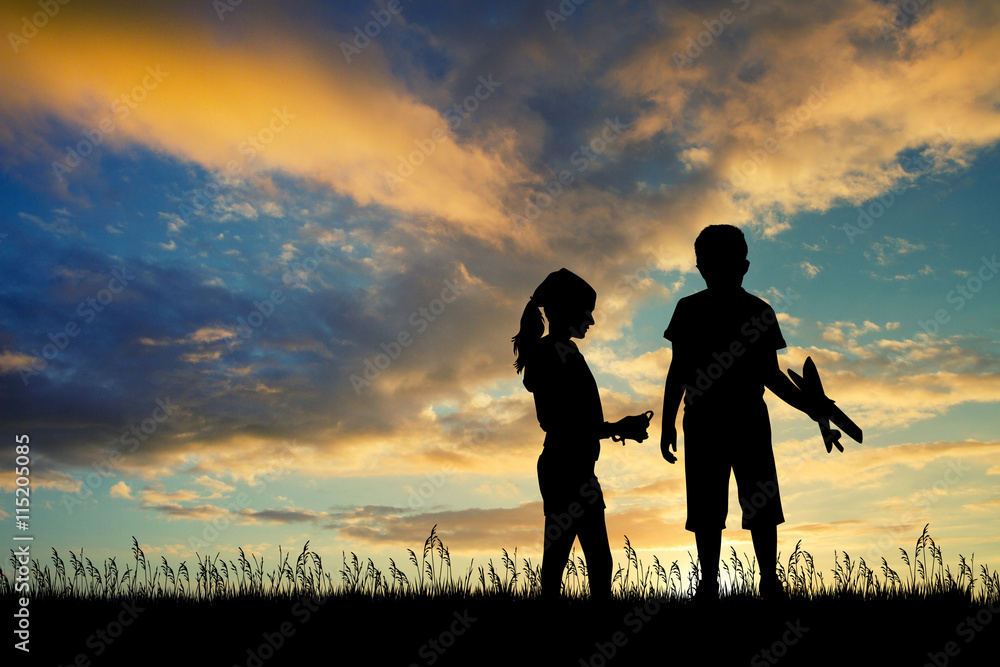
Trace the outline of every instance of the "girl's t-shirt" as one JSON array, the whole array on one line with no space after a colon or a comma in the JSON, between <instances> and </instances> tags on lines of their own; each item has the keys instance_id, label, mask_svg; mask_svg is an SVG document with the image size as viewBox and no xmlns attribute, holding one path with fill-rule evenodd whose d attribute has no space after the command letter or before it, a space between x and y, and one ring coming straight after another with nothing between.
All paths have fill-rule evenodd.
<instances>
[{"instance_id":1,"label":"girl's t-shirt","mask_svg":"<svg viewBox=\"0 0 1000 667\"><path fill-rule=\"evenodd\" d=\"M533 394L539 424L546 433L546 449L568 447L577 453L583 448L596 462L600 448L600 430L603 426L604 416L597 384L584 357L571 339L556 340L546 336L541 339L524 370L524 387Z\"/></svg>"}]
</instances>

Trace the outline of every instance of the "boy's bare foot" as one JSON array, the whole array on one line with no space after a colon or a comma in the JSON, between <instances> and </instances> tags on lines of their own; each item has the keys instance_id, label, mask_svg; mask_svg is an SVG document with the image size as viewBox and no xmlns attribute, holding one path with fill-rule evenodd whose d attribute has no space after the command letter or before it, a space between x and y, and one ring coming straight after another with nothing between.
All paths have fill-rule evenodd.
<instances>
[{"instance_id":1,"label":"boy's bare foot","mask_svg":"<svg viewBox=\"0 0 1000 667\"><path fill-rule=\"evenodd\" d=\"M710 583L703 580L698 586L693 597L693 603L699 606L707 606L716 604L719 599L717 582Z\"/></svg>"},{"instance_id":2,"label":"boy's bare foot","mask_svg":"<svg viewBox=\"0 0 1000 667\"><path fill-rule=\"evenodd\" d=\"M788 595L785 591L782 583L776 575L772 578L762 578L760 585L760 593L762 600L769 603L776 604L782 604L788 601Z\"/></svg>"}]
</instances>

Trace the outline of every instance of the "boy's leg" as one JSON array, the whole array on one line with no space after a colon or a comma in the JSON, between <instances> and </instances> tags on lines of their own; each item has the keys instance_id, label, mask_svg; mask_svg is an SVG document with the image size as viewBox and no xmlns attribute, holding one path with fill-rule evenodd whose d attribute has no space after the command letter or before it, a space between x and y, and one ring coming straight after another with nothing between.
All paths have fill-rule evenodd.
<instances>
[{"instance_id":1,"label":"boy's leg","mask_svg":"<svg viewBox=\"0 0 1000 667\"><path fill-rule=\"evenodd\" d=\"M759 563L761 579L777 577L774 569L778 559L778 526L759 526L750 531L750 535L753 539L753 549Z\"/></svg>"},{"instance_id":2,"label":"boy's leg","mask_svg":"<svg viewBox=\"0 0 1000 667\"><path fill-rule=\"evenodd\" d=\"M604 510L589 512L578 519L578 535L586 560L591 593L591 599L599 601L610 599L613 562L608 538Z\"/></svg>"},{"instance_id":3,"label":"boy's leg","mask_svg":"<svg viewBox=\"0 0 1000 667\"><path fill-rule=\"evenodd\" d=\"M698 555L702 571L702 578L698 589L718 593L718 580L721 545L721 530L709 530L703 529L695 532Z\"/></svg>"},{"instance_id":4,"label":"boy's leg","mask_svg":"<svg viewBox=\"0 0 1000 667\"><path fill-rule=\"evenodd\" d=\"M759 588L761 597L766 601L781 602L787 600L788 598L776 573L776 553L777 547L776 526L772 525L754 527L751 532L756 555L760 569L760 584Z\"/></svg>"},{"instance_id":5,"label":"boy's leg","mask_svg":"<svg viewBox=\"0 0 1000 667\"><path fill-rule=\"evenodd\" d=\"M751 532L754 548L759 567L762 582L776 580L776 557L777 549L776 526L772 525L754 527Z\"/></svg>"},{"instance_id":6,"label":"boy's leg","mask_svg":"<svg viewBox=\"0 0 1000 667\"><path fill-rule=\"evenodd\" d=\"M769 597L780 593L781 585L776 573L777 549L776 525L785 522L783 513L773 451L770 440L770 428L765 406L758 415L759 423L754 427L759 437L748 444L738 461L733 465L738 486L740 503L743 513L742 527L751 531L754 548L760 571L760 589L762 596Z\"/></svg>"},{"instance_id":7,"label":"boy's leg","mask_svg":"<svg viewBox=\"0 0 1000 667\"><path fill-rule=\"evenodd\" d=\"M543 555L541 574L541 589L543 598L550 600L559 598L561 591L561 583L573 543L576 537L575 526L565 527L565 521L557 521L553 515L546 515L545 519Z\"/></svg>"}]
</instances>

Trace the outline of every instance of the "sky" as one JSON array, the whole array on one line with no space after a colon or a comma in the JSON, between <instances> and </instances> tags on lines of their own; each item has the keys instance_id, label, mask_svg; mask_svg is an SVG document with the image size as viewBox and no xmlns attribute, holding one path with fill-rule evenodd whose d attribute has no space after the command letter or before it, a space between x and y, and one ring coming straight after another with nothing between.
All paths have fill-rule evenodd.
<instances>
[{"instance_id":1,"label":"sky","mask_svg":"<svg viewBox=\"0 0 1000 667\"><path fill-rule=\"evenodd\" d=\"M644 561L688 561L683 466L665 464L658 452L663 384L672 353L662 334L678 299L705 288L694 264L693 240L706 224L737 224L748 238L750 267L743 288L772 304L788 347L778 355L783 370L816 361L828 393L865 431L864 441L827 454L814 422L766 394L786 522L779 527L779 549L785 557L799 541L828 572L836 551L898 567L926 524L954 572L959 554L1000 566L1000 338L997 217L1000 182L1000 6L990 1L692 2L236 2L5 2L0 10L0 259L0 394L7 466L15 466L14 437L30 436L30 531L16 530L13 501L0 504L7 534L33 534L35 554L82 549L95 559L129 554L132 535L154 561L244 550L269 557L306 543L333 563L342 552L403 563L436 526L458 570L512 552L540 563L543 517L534 466L543 440L531 398L514 369L511 339L528 296L548 273L566 266L597 289L596 324L579 345L599 384L606 419L655 411L647 442L604 443L596 471L606 494L609 540L620 563L626 534ZM733 483L723 550L752 554L748 531L741 530ZM16 482L8 473L0 487L12 499Z\"/></svg>"}]
</instances>

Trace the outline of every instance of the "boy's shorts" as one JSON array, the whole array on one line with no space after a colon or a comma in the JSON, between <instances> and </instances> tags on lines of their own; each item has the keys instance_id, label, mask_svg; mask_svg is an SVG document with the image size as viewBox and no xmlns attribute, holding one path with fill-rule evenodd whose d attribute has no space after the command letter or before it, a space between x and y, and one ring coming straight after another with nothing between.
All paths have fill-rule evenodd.
<instances>
[{"instance_id":1,"label":"boy's shorts","mask_svg":"<svg viewBox=\"0 0 1000 667\"><path fill-rule=\"evenodd\" d=\"M711 410L694 412L685 410L683 420L685 469L688 513L685 528L692 531L724 529L728 510L730 469L736 477L739 499L742 510L742 528L751 530L757 527L777 525L784 522L771 441L770 425L766 406L762 400L754 408L736 411Z\"/></svg>"}]
</instances>

